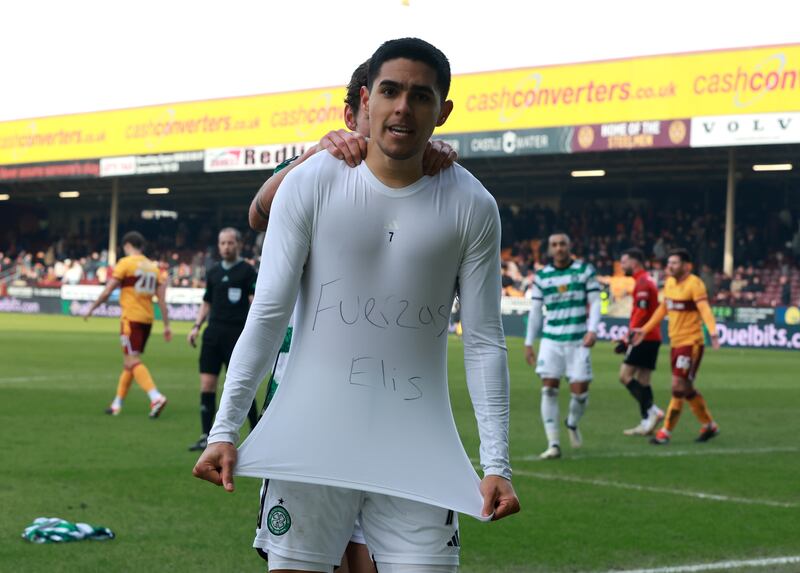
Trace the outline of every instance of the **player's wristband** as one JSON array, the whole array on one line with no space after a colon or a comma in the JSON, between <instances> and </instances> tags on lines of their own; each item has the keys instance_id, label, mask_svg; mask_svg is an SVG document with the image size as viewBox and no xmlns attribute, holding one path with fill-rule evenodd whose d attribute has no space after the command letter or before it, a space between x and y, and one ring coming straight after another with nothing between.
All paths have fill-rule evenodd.
<instances>
[{"instance_id":1,"label":"player's wristband","mask_svg":"<svg viewBox=\"0 0 800 573\"><path fill-rule=\"evenodd\" d=\"M202 324L195 323L193 326L193 329L197 328L197 329L201 328Z\"/></svg>"}]
</instances>

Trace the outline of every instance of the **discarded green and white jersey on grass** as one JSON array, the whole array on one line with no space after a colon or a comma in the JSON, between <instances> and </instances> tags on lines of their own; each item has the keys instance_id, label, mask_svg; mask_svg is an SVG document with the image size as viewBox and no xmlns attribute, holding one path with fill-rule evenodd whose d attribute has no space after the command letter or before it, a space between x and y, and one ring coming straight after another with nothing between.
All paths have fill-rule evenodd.
<instances>
[{"instance_id":1,"label":"discarded green and white jersey on grass","mask_svg":"<svg viewBox=\"0 0 800 573\"><path fill-rule=\"evenodd\" d=\"M115 539L115 535L109 528L82 523L74 523L58 518L39 517L34 520L32 524L25 528L22 537L28 541L40 544L78 541L86 539L101 540Z\"/></svg>"}]
</instances>

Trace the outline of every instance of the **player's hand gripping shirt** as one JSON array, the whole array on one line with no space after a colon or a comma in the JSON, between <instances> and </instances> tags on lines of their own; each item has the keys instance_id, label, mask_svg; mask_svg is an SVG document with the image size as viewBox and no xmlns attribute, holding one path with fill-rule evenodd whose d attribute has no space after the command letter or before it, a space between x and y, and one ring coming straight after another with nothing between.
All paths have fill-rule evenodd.
<instances>
[{"instance_id":1,"label":"player's hand gripping shirt","mask_svg":"<svg viewBox=\"0 0 800 573\"><path fill-rule=\"evenodd\" d=\"M143 255L126 256L119 260L114 268L112 276L121 282L120 303L122 311L121 319L135 322L150 323L154 322L154 311L152 299L156 292L158 286L163 282L163 278L156 263L151 261Z\"/></svg>"},{"instance_id":2,"label":"player's hand gripping shirt","mask_svg":"<svg viewBox=\"0 0 800 573\"><path fill-rule=\"evenodd\" d=\"M476 179L458 165L399 190L388 188L373 175L365 163L353 168L322 152L292 171L282 183L271 212L254 301L243 333L235 347L219 410L208 442L235 441L258 384L275 361L298 292L292 348L281 388L259 424L241 446L236 474L353 488L403 497L479 516L482 508L479 480L460 442L450 408L447 383L447 330L457 283L461 300L467 380L481 437L480 456L485 473L511 477L508 456L509 386L506 351L500 313L500 223L495 201Z\"/></svg>"},{"instance_id":3,"label":"player's hand gripping shirt","mask_svg":"<svg viewBox=\"0 0 800 573\"><path fill-rule=\"evenodd\" d=\"M536 272L532 289L532 300L542 300L547 312L542 330L541 337L560 342L573 342L582 340L587 331L587 310L589 293L601 291L597 279L595 270L592 265L580 260L575 260L567 268L559 269L550 264Z\"/></svg>"},{"instance_id":4,"label":"player's hand gripping shirt","mask_svg":"<svg viewBox=\"0 0 800 573\"><path fill-rule=\"evenodd\" d=\"M664 316L668 314L670 344L673 348L682 346L699 345L704 344L704 337L702 327L704 321L711 335L716 333L716 326L714 318L707 300L707 292L704 284L700 278L692 273L679 282L673 277L668 277L665 283L663 300L658 309L643 328L646 333L658 327Z\"/></svg>"}]
</instances>

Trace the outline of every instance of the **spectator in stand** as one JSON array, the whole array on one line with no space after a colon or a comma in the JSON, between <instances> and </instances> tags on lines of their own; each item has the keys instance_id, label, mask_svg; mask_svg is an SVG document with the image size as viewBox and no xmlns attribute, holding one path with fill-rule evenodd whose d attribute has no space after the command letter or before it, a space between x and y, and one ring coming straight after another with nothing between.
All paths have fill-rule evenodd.
<instances>
[{"instance_id":1,"label":"spectator in stand","mask_svg":"<svg viewBox=\"0 0 800 573\"><path fill-rule=\"evenodd\" d=\"M720 279L719 288L720 291L725 291L729 292L731 288L732 280L729 274L722 274Z\"/></svg>"},{"instance_id":2,"label":"spectator in stand","mask_svg":"<svg viewBox=\"0 0 800 573\"><path fill-rule=\"evenodd\" d=\"M94 251L89 258L86 258L83 266L84 270L84 278L89 281L95 281L98 268L99 268L99 253L96 251Z\"/></svg>"},{"instance_id":3,"label":"spectator in stand","mask_svg":"<svg viewBox=\"0 0 800 573\"><path fill-rule=\"evenodd\" d=\"M62 281L67 268L66 262L61 260L57 260L54 265L54 273L57 281Z\"/></svg>"},{"instance_id":4,"label":"spectator in stand","mask_svg":"<svg viewBox=\"0 0 800 573\"><path fill-rule=\"evenodd\" d=\"M520 285L520 289L524 294L524 298L531 299L532 288L533 282L535 278L535 271L533 267L529 267L525 276L522 281Z\"/></svg>"},{"instance_id":5,"label":"spectator in stand","mask_svg":"<svg viewBox=\"0 0 800 573\"><path fill-rule=\"evenodd\" d=\"M502 292L503 296L516 297L522 297L523 293L518 290L515 286L515 282L509 271L509 263L504 261L501 264L501 276Z\"/></svg>"},{"instance_id":6,"label":"spectator in stand","mask_svg":"<svg viewBox=\"0 0 800 573\"><path fill-rule=\"evenodd\" d=\"M715 283L715 279L714 274L709 264L705 263L701 264L701 269L699 275L706 288L708 295L709 299L713 300L716 293Z\"/></svg>"},{"instance_id":7,"label":"spectator in stand","mask_svg":"<svg viewBox=\"0 0 800 573\"><path fill-rule=\"evenodd\" d=\"M748 282L744 277L744 269L741 267L739 267L736 272L730 286L730 292L732 296L733 300L738 302L741 299L743 290L747 286Z\"/></svg>"},{"instance_id":8,"label":"spectator in stand","mask_svg":"<svg viewBox=\"0 0 800 573\"><path fill-rule=\"evenodd\" d=\"M68 266L64 274L63 281L67 284L78 285L83 277L83 269L79 261L73 261L67 260L66 262Z\"/></svg>"},{"instance_id":9,"label":"spectator in stand","mask_svg":"<svg viewBox=\"0 0 800 573\"><path fill-rule=\"evenodd\" d=\"M514 285L514 283L510 276L506 275L503 275L502 280L502 292L503 296L522 298L524 295L524 293L518 290Z\"/></svg>"},{"instance_id":10,"label":"spectator in stand","mask_svg":"<svg viewBox=\"0 0 800 573\"><path fill-rule=\"evenodd\" d=\"M745 300L753 306L755 306L759 299L759 295L763 294L765 291L764 285L762 284L760 276L755 273L748 285L744 287L743 291Z\"/></svg>"},{"instance_id":11,"label":"spectator in stand","mask_svg":"<svg viewBox=\"0 0 800 573\"><path fill-rule=\"evenodd\" d=\"M666 258L667 248L665 244L664 236L660 236L654 245L652 251L653 255L657 260L662 261Z\"/></svg>"},{"instance_id":12,"label":"spectator in stand","mask_svg":"<svg viewBox=\"0 0 800 573\"><path fill-rule=\"evenodd\" d=\"M44 261L45 265L49 267L50 266L54 265L56 259L55 256L55 250L53 245L51 244L48 248L45 254Z\"/></svg>"},{"instance_id":13,"label":"spectator in stand","mask_svg":"<svg viewBox=\"0 0 800 573\"><path fill-rule=\"evenodd\" d=\"M506 273L512 280L515 286L520 284L523 278L519 268L514 259L507 261L507 266Z\"/></svg>"},{"instance_id":14,"label":"spectator in stand","mask_svg":"<svg viewBox=\"0 0 800 573\"><path fill-rule=\"evenodd\" d=\"M779 283L781 288L780 293L780 302L782 306L790 306L792 303L792 294L791 283L788 276L784 274L780 276Z\"/></svg>"},{"instance_id":15,"label":"spectator in stand","mask_svg":"<svg viewBox=\"0 0 800 573\"><path fill-rule=\"evenodd\" d=\"M22 256L21 261L21 270L24 275L29 277L31 274L33 266L33 259L30 253L25 252Z\"/></svg>"}]
</instances>

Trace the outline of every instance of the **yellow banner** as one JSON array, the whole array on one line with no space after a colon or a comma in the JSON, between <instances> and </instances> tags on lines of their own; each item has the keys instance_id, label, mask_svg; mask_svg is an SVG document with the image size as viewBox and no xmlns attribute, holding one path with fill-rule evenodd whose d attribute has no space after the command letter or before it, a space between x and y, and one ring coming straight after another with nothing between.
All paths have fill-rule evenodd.
<instances>
[{"instance_id":1,"label":"yellow banner","mask_svg":"<svg viewBox=\"0 0 800 573\"><path fill-rule=\"evenodd\" d=\"M785 46L637 58L585 64L552 66L454 76L450 96L456 107L447 124L438 133L460 133L617 122L792 111L800 111L800 44ZM7 122L0 122L0 164L32 163L195 150L211 148L314 141L328 131L343 127L343 99L345 92L343 87L147 107Z\"/></svg>"}]
</instances>

